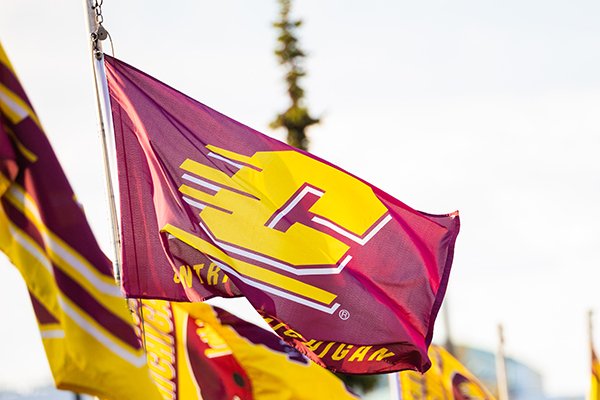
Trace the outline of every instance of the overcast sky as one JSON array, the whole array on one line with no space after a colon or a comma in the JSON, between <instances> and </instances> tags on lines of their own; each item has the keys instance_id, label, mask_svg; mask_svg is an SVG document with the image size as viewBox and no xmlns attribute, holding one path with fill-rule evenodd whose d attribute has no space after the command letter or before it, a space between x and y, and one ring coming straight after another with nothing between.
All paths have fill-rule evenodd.
<instances>
[{"instance_id":1,"label":"overcast sky","mask_svg":"<svg viewBox=\"0 0 600 400\"><path fill-rule=\"evenodd\" d=\"M313 152L375 184L416 209L440 214L460 209L462 224L447 295L455 341L494 350L497 322L504 322L508 354L543 372L547 392L552 395L584 394L590 381L585 313L590 307L600 312L600 207L600 3L593 0L570 1L546 0L361 1L351 0L296 0L295 14L303 18L302 44L308 52L306 88L309 106L324 122L310 131ZM182 1L174 2L105 0L104 5L105 25L113 36L116 56L216 109L267 134L282 137L268 128L271 118L287 105L281 71L272 53L276 35L270 24L278 15L275 0ZM3 0L0 6L0 38L14 65L105 251L112 256L84 14L81 1ZM50 376L25 288L15 269L4 258L0 262L0 358L0 387L23 388L49 383ZM436 338L444 338L440 322ZM600 348L600 326L595 339Z\"/></svg>"}]
</instances>

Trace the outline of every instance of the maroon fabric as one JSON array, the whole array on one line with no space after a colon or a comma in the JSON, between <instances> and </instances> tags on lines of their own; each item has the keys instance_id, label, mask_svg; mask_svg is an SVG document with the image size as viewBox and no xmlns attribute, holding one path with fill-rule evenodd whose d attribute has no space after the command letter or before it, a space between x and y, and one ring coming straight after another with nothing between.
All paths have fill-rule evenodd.
<instances>
[{"instance_id":1,"label":"maroon fabric","mask_svg":"<svg viewBox=\"0 0 600 400\"><path fill-rule=\"evenodd\" d=\"M8 192L1 192L0 207L13 227L24 234L24 240L33 241L38 249L50 251L72 251L99 274L113 279L111 262L104 254L95 240L92 231L50 143L32 110L26 110L26 115L16 118L2 109L0 113L0 173L11 185L0 189ZM69 274L51 263L54 279L62 295L68 299L82 312L109 331L125 345L139 351L140 346L132 327L108 309ZM59 315L53 315L35 296L49 288L39 288L50 283L35 281L25 276L33 306L39 323L43 325L62 322ZM0 61L0 83L24 104L31 105L17 78L8 66ZM47 231L45 236L40 233L37 213ZM81 269L77 264L65 258L65 262L76 270ZM69 376L64 376L56 381L69 384ZM24 211L25 204L29 205L28 213ZM62 246L55 245L57 241L64 242Z\"/></svg>"},{"instance_id":2,"label":"maroon fabric","mask_svg":"<svg viewBox=\"0 0 600 400\"><path fill-rule=\"evenodd\" d=\"M237 334L256 345L262 345L275 352L285 354L288 359L304 365L308 365L309 361L305 356L296 349L288 345L277 336L266 330L254 324L244 320L229 312L220 308L212 306L216 315L222 325L229 326L235 330Z\"/></svg>"},{"instance_id":3,"label":"maroon fabric","mask_svg":"<svg viewBox=\"0 0 600 400\"><path fill-rule=\"evenodd\" d=\"M4 63L0 63L0 81L5 87L16 95L26 104L31 108L33 108L19 81L18 77L14 74L12 70L5 65Z\"/></svg>"},{"instance_id":4,"label":"maroon fabric","mask_svg":"<svg viewBox=\"0 0 600 400\"><path fill-rule=\"evenodd\" d=\"M196 331L200 328L204 327L203 322L188 316L186 342L186 348L189 359L191 372L201 389L202 397L208 399L231 399L250 400L254 398L252 391L252 386L249 378L244 370L237 361L233 354L222 355L218 357L210 357L207 351L212 348L205 342Z\"/></svg>"},{"instance_id":5,"label":"maroon fabric","mask_svg":"<svg viewBox=\"0 0 600 400\"><path fill-rule=\"evenodd\" d=\"M40 303L34 295L30 293L30 297L35 314L39 324L45 325L50 324L55 324L60 323L47 309L42 303Z\"/></svg>"},{"instance_id":6,"label":"maroon fabric","mask_svg":"<svg viewBox=\"0 0 600 400\"><path fill-rule=\"evenodd\" d=\"M7 179L12 180L15 178L18 172L17 156L14 150L8 134L8 128L1 113L0 114L0 173L4 175Z\"/></svg>"},{"instance_id":7,"label":"maroon fabric","mask_svg":"<svg viewBox=\"0 0 600 400\"><path fill-rule=\"evenodd\" d=\"M29 117L14 125L5 118L0 118L6 132L13 132L23 146L37 157L34 162L28 160L19 152L15 152L15 160L2 159L2 155L13 150L4 146L13 146L8 135L0 129L0 158L2 162L0 169L9 171L8 176L14 175L14 179L35 202L44 223L50 230L86 259L97 272L108 277L113 277L111 262L101 250L94 237L80 204L76 201L76 197L48 140L41 128ZM18 173L13 169L18 165Z\"/></svg>"},{"instance_id":8,"label":"maroon fabric","mask_svg":"<svg viewBox=\"0 0 600 400\"><path fill-rule=\"evenodd\" d=\"M117 59L105 57L117 146L123 239L123 282L126 293L131 297L158 298L179 301L197 301L214 295L231 296L243 294L281 337L317 362L333 370L349 373L371 373L413 369L424 371L429 368L427 349L432 337L434 322L445 292L459 226L458 214L430 215L414 210L381 190L324 161L257 132L205 106ZM272 204L274 214L260 223L253 235L268 228L284 233L294 228L312 229L333 237L349 249L345 254L350 261L342 265L342 257L331 264L297 264L284 262L218 237L218 226L207 227L205 208L200 212L184 200L178 188L185 183L180 166L187 158L232 177L239 173L262 173L261 167L239 162L237 166L210 155L207 144L249 157L270 157L277 152L328 168L332 176L357 183L373 197L385 213L370 223L372 228L385 221L368 240L358 243L369 231L350 239L327 223L339 224L318 213L318 206L336 193L337 188L319 188L319 176L291 188L287 200ZM238 262L244 262L335 294L335 301L320 307L308 297L297 296L292 300L278 280L257 282L242 273L233 273L226 260L195 251L161 231L168 223L218 248ZM220 285L208 285L205 275L191 273L181 265L208 264L217 263L227 273L229 284L219 281ZM335 204L361 219L365 213L354 193L344 192L344 201ZM300 238L294 250L299 254L309 248L329 254L330 247ZM246 194L250 198L273 199L271 192ZM310 193L296 203L291 200L305 188ZM289 212L281 219L275 218L288 204ZM194 187L212 197L215 190ZM298 170L285 184L295 183ZM193 279L191 287L183 283ZM324 193L314 195L317 189Z\"/></svg>"}]
</instances>

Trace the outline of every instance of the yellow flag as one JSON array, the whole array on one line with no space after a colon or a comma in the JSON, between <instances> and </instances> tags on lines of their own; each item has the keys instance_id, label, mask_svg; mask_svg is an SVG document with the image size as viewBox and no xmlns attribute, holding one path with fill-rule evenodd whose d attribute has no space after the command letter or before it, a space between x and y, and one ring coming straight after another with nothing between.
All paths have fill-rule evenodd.
<instances>
[{"instance_id":1,"label":"yellow flag","mask_svg":"<svg viewBox=\"0 0 600 400\"><path fill-rule=\"evenodd\" d=\"M471 373L456 359L442 347L432 345L429 350L429 356L432 362L431 368L424 374L411 371L404 371L399 373L400 382L402 395L402 399L414 399L439 400L444 399L469 400L478 399L493 400L494 398L490 392L481 384L475 376Z\"/></svg>"},{"instance_id":2,"label":"yellow flag","mask_svg":"<svg viewBox=\"0 0 600 400\"><path fill-rule=\"evenodd\" d=\"M189 313L179 304L161 300L130 300L131 305L137 318L138 327L145 343L151 374L164 400L181 400L224 399L249 400L253 398L250 380L232 354L232 350L217 333L194 314ZM199 303L195 307L203 309L211 306Z\"/></svg>"},{"instance_id":3,"label":"yellow flag","mask_svg":"<svg viewBox=\"0 0 600 400\"><path fill-rule=\"evenodd\" d=\"M223 310L201 303L174 303L158 300L143 300L138 314L144 323L139 325L144 334L150 368L165 400L184 399L188 400L211 399L266 400L288 400L355 399L340 380L330 372L316 365L292 347L286 344L274 334L241 319Z\"/></svg>"},{"instance_id":4,"label":"yellow flag","mask_svg":"<svg viewBox=\"0 0 600 400\"><path fill-rule=\"evenodd\" d=\"M0 248L21 273L27 285L54 380L58 388L87 393L113 400L159 400L160 396L150 377L144 353L134 332L131 316L124 299L114 281L110 262L101 251L56 157L4 51L0 45Z\"/></svg>"},{"instance_id":5,"label":"yellow flag","mask_svg":"<svg viewBox=\"0 0 600 400\"><path fill-rule=\"evenodd\" d=\"M592 366L591 383L590 400L600 400L600 362L597 357L595 352L592 348Z\"/></svg>"}]
</instances>

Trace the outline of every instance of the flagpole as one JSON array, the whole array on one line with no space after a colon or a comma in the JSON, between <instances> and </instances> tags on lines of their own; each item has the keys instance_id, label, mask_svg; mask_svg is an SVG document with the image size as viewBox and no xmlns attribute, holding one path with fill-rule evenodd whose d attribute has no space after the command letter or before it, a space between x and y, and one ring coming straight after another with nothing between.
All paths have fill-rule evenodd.
<instances>
[{"instance_id":1,"label":"flagpole","mask_svg":"<svg viewBox=\"0 0 600 400\"><path fill-rule=\"evenodd\" d=\"M448 352L455 357L458 358L456 352L453 339L452 340L451 327L449 313L448 298L444 302L442 307L443 313L444 326L446 331L446 336L445 347Z\"/></svg>"},{"instance_id":2,"label":"flagpole","mask_svg":"<svg viewBox=\"0 0 600 400\"><path fill-rule=\"evenodd\" d=\"M592 381L590 389L586 395L586 399L592 400L592 391L594 387L593 374L594 368L593 345L593 310L589 309L588 312L588 324L589 354L589 370L592 374Z\"/></svg>"},{"instance_id":3,"label":"flagpole","mask_svg":"<svg viewBox=\"0 0 600 400\"><path fill-rule=\"evenodd\" d=\"M113 179L108 141L111 137L113 127L109 93L108 88L101 41L109 35L102 25L103 18L101 8L103 0L84 0L84 6L86 11L90 48L92 55L93 70L94 74L100 137L101 138L106 188L111 222L114 257L113 270L115 279L120 286L121 282L121 244L118 213L116 203L116 197L113 185Z\"/></svg>"},{"instance_id":4,"label":"flagpole","mask_svg":"<svg viewBox=\"0 0 600 400\"><path fill-rule=\"evenodd\" d=\"M590 358L591 360L591 355L593 348L593 310L589 309L591 310L588 310L588 330L589 346Z\"/></svg>"},{"instance_id":5,"label":"flagpole","mask_svg":"<svg viewBox=\"0 0 600 400\"><path fill-rule=\"evenodd\" d=\"M498 324L498 349L496 357L496 371L498 394L498 400L509 400L509 393L507 375L505 359L504 348L504 337L503 328L502 324Z\"/></svg>"},{"instance_id":6,"label":"flagpole","mask_svg":"<svg viewBox=\"0 0 600 400\"><path fill-rule=\"evenodd\" d=\"M401 387L399 371L395 373L389 373L388 376L388 380L390 391L390 399L393 400L402 400Z\"/></svg>"}]
</instances>

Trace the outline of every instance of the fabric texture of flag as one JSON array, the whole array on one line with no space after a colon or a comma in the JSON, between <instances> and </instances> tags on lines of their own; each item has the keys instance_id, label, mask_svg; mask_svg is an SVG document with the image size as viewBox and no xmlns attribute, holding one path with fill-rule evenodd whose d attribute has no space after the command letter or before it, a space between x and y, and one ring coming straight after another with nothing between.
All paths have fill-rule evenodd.
<instances>
[{"instance_id":1,"label":"fabric texture of flag","mask_svg":"<svg viewBox=\"0 0 600 400\"><path fill-rule=\"evenodd\" d=\"M286 344L274 334L218 308L202 303L173 303L161 300L142 300L138 308L139 326L145 339L149 365L153 376L165 400L186 399L292 400L355 399L342 382L330 372L313 363L294 348Z\"/></svg>"},{"instance_id":2,"label":"fabric texture of flag","mask_svg":"<svg viewBox=\"0 0 600 400\"><path fill-rule=\"evenodd\" d=\"M205 106L117 59L106 57L106 64L117 148L123 241L123 286L130 297L170 299L177 301L199 301L215 295L230 296L244 295L279 335L318 363L338 371L350 373L372 373L411 369L426 370L430 364L426 355L435 320L446 289L459 223L458 214L432 215L416 211L381 190L327 162L268 137Z\"/></svg>"},{"instance_id":3,"label":"fabric texture of flag","mask_svg":"<svg viewBox=\"0 0 600 400\"><path fill-rule=\"evenodd\" d=\"M400 372L399 375L401 391L401 398L408 400L425 400L444 399L467 400L473 399L492 400L494 399L493 395L484 387L474 375L464 367L461 363L442 347L432 345L429 350L429 356L432 361L432 366L425 374L421 374L411 371Z\"/></svg>"},{"instance_id":4,"label":"fabric texture of flag","mask_svg":"<svg viewBox=\"0 0 600 400\"><path fill-rule=\"evenodd\" d=\"M149 375L145 355L135 334L130 313L125 300L114 281L110 262L101 251L56 157L2 47L0 46L0 248L21 273L27 285L54 380L58 388L87 393L115 400L159 400L160 396Z\"/></svg>"}]
</instances>

